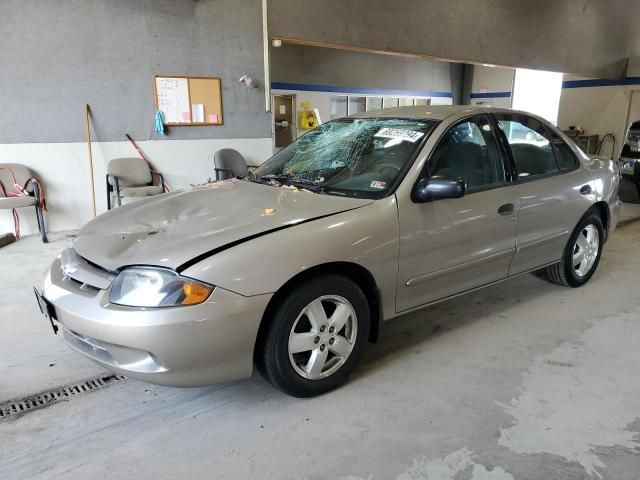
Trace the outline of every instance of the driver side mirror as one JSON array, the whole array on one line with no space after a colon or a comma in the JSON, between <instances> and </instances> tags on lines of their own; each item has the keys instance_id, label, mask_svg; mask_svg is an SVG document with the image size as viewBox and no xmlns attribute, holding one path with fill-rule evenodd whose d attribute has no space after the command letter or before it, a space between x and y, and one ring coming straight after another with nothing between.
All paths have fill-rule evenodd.
<instances>
[{"instance_id":1,"label":"driver side mirror","mask_svg":"<svg viewBox=\"0 0 640 480\"><path fill-rule=\"evenodd\" d=\"M465 196L466 188L464 180L454 177L437 175L430 178L424 178L418 181L414 187L410 198L417 203L424 203L433 200L449 198L459 198Z\"/></svg>"}]
</instances>

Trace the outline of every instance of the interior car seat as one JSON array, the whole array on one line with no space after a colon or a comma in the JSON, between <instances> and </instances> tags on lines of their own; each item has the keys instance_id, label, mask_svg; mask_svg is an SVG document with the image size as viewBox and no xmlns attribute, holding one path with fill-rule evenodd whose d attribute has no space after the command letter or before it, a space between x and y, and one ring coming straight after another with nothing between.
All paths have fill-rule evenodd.
<instances>
[{"instance_id":1,"label":"interior car seat","mask_svg":"<svg viewBox=\"0 0 640 480\"><path fill-rule=\"evenodd\" d=\"M477 144L469 142L464 142L460 143L455 143L447 147L446 154L443 163L442 168L433 171L435 175L445 175L463 179L469 188L486 184L485 174L483 166L483 154L482 147Z\"/></svg>"},{"instance_id":2,"label":"interior car seat","mask_svg":"<svg viewBox=\"0 0 640 480\"><path fill-rule=\"evenodd\" d=\"M554 171L558 169L554 156L552 152L543 148L535 145L523 143L511 144L511 147L519 176L539 175Z\"/></svg>"}]
</instances>

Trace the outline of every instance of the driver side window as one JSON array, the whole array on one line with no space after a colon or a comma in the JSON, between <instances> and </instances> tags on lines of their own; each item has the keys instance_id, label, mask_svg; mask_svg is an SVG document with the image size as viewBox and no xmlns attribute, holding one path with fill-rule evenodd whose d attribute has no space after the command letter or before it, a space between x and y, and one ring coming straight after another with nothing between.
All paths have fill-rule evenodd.
<instances>
[{"instance_id":1,"label":"driver side window","mask_svg":"<svg viewBox=\"0 0 640 480\"><path fill-rule=\"evenodd\" d=\"M439 175L460 178L465 181L466 187L470 190L494 186L505 182L505 172L502 157L494 133L494 128L487 115L479 115L458 123L451 127L441 139L429 161L429 171L431 176Z\"/></svg>"}]
</instances>

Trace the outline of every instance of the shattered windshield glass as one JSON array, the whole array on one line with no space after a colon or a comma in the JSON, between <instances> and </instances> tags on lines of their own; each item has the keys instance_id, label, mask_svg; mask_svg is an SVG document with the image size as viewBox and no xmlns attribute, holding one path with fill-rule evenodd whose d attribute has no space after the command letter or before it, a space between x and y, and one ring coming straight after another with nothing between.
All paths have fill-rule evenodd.
<instances>
[{"instance_id":1,"label":"shattered windshield glass","mask_svg":"<svg viewBox=\"0 0 640 480\"><path fill-rule=\"evenodd\" d=\"M401 175L437 122L425 119L375 118L352 119L345 118L326 123L314 129L283 149L255 171L250 180L276 185L289 185L323 193L370 198L382 198Z\"/></svg>"}]
</instances>

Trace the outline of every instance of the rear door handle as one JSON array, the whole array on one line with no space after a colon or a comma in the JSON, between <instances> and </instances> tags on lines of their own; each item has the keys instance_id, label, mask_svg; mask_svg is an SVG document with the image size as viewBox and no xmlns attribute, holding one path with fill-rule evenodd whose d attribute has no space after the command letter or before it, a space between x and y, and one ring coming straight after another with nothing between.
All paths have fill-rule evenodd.
<instances>
[{"instance_id":1,"label":"rear door handle","mask_svg":"<svg viewBox=\"0 0 640 480\"><path fill-rule=\"evenodd\" d=\"M504 216L511 215L514 213L515 208L514 204L510 203L508 203L499 207L497 213Z\"/></svg>"},{"instance_id":2,"label":"rear door handle","mask_svg":"<svg viewBox=\"0 0 640 480\"><path fill-rule=\"evenodd\" d=\"M580 193L583 195L589 195L592 191L591 186L587 184L587 185L582 186L580 189Z\"/></svg>"}]
</instances>

